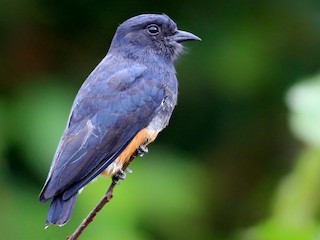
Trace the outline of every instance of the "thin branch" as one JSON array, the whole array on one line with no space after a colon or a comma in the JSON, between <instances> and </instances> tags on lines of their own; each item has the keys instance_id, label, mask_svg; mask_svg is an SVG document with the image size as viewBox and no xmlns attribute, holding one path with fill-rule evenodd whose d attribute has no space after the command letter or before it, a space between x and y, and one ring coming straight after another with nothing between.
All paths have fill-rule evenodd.
<instances>
[{"instance_id":1,"label":"thin branch","mask_svg":"<svg viewBox=\"0 0 320 240\"><path fill-rule=\"evenodd\" d=\"M79 237L85 229L94 219L97 214L105 205L107 203L112 199L113 195L113 190L117 184L113 181L112 181L104 195L100 200L99 202L91 211L81 223L74 232L74 233L66 238L66 240L75 240L79 238ZM128 162L123 166L122 170L125 171L134 158L134 156L132 156Z\"/></svg>"}]
</instances>

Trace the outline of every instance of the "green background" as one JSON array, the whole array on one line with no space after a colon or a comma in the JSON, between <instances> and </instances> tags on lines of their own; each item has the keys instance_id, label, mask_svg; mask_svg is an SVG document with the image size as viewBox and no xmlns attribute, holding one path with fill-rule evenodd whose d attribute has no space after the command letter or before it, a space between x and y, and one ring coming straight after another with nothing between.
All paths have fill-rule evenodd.
<instances>
[{"instance_id":1,"label":"green background","mask_svg":"<svg viewBox=\"0 0 320 240\"><path fill-rule=\"evenodd\" d=\"M179 101L168 128L161 133L143 158L136 159L131 166L133 173L115 189L114 199L102 210L80 239L164 239L299 240L320 239L320 74L320 4L319 0L221 1L106 1L1 0L0 5L0 218L0 233L2 239L63 239L71 233L101 197L111 180L102 178L87 186L79 196L70 222L64 227L50 227L44 231L44 223L48 204L40 204L37 198L46 176L59 139L65 126L72 102L81 84L106 53L117 26L129 17L142 13L165 13L177 22L179 28L193 33L202 38L202 42L186 43L187 52L176 63L179 82Z\"/></svg>"}]
</instances>

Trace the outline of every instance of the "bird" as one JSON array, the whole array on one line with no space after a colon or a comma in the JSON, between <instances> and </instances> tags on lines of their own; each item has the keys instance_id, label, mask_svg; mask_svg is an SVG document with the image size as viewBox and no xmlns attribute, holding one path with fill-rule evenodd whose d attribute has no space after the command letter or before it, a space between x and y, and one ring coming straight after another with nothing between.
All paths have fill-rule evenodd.
<instances>
[{"instance_id":1,"label":"bird","mask_svg":"<svg viewBox=\"0 0 320 240\"><path fill-rule=\"evenodd\" d=\"M147 147L167 125L177 103L178 85L174 63L183 50L182 42L202 40L190 32L179 30L175 22L165 14L141 14L130 18L118 26L107 53L103 59L89 75L80 88L74 100L65 129L62 135L53 158L47 178L39 196L39 202L44 202L51 200L46 219L45 226L54 225L62 226L68 222L74 207L77 195L84 186L101 174L115 178L123 175L123 167L132 157L139 156L148 151Z\"/></svg>"}]
</instances>

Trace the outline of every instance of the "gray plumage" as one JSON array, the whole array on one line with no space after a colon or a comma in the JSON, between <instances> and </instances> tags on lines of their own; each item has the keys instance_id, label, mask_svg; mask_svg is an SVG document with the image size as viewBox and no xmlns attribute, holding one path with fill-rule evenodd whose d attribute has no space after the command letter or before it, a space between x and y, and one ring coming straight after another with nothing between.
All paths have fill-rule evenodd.
<instances>
[{"instance_id":1,"label":"gray plumage","mask_svg":"<svg viewBox=\"0 0 320 240\"><path fill-rule=\"evenodd\" d=\"M200 40L194 35L177 29L176 25L167 15L149 14L143 14L127 20L119 26L113 39L108 53L88 77L81 87L74 101L66 127L60 141L51 165L47 179L38 199L42 202L52 199L47 217L46 225L52 224L61 225L65 224L69 219L74 206L76 195L78 191L113 163L139 131L145 128L151 131L159 132L167 125L177 100L177 81L173 64L182 49L180 42L190 40Z\"/></svg>"}]
</instances>

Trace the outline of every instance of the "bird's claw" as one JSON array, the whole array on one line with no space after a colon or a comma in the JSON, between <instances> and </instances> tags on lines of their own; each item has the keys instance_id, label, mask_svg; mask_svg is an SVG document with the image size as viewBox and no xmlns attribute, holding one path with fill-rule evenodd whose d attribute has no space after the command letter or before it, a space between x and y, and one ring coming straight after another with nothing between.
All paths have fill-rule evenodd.
<instances>
[{"instance_id":1,"label":"bird's claw","mask_svg":"<svg viewBox=\"0 0 320 240\"><path fill-rule=\"evenodd\" d=\"M129 174L132 173L132 170L128 168L127 167L124 172L124 170L120 169L121 170L112 176L112 182L115 184L120 184L120 180L124 180L126 178L126 174L125 171ZM143 153L148 153L148 148L146 146L142 145L140 145L136 150L134 154L133 153L133 157L137 157L139 156L141 157L145 154Z\"/></svg>"},{"instance_id":2,"label":"bird's claw","mask_svg":"<svg viewBox=\"0 0 320 240\"><path fill-rule=\"evenodd\" d=\"M148 153L148 148L146 146L142 145L140 145L136 150L134 154L134 157L140 156L141 157L146 153Z\"/></svg>"},{"instance_id":3,"label":"bird's claw","mask_svg":"<svg viewBox=\"0 0 320 240\"><path fill-rule=\"evenodd\" d=\"M120 180L124 180L126 178L126 174L121 168L120 171L116 173L116 174L112 176L112 182L115 184L120 184Z\"/></svg>"}]
</instances>

